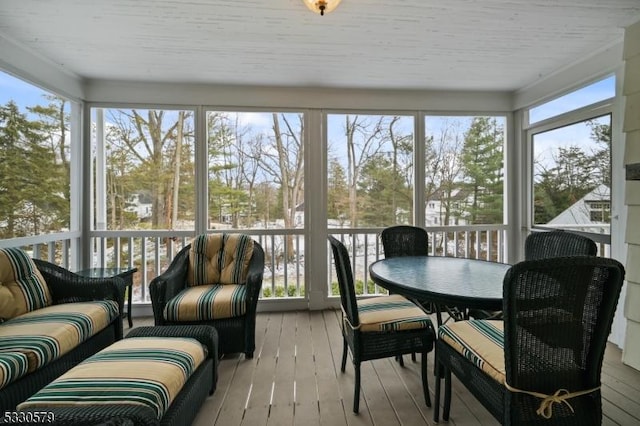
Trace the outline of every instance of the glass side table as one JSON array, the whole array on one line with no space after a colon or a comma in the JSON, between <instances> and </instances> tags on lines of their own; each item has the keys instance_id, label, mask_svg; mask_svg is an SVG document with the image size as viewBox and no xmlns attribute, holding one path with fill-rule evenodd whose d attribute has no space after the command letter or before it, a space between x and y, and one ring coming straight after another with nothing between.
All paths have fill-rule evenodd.
<instances>
[{"instance_id":1,"label":"glass side table","mask_svg":"<svg viewBox=\"0 0 640 426\"><path fill-rule=\"evenodd\" d=\"M131 307L132 301L132 296L133 274L139 269L135 268L88 268L75 273L82 276L92 278L104 278L119 277L123 279L126 285L127 293L127 316L129 328L132 328L132 311Z\"/></svg>"}]
</instances>

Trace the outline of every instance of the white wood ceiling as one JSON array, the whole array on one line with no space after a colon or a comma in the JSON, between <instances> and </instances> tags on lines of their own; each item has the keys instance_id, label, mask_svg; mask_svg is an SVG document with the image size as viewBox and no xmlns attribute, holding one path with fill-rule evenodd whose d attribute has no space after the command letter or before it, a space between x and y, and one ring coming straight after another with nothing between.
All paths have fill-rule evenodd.
<instances>
[{"instance_id":1,"label":"white wood ceiling","mask_svg":"<svg viewBox=\"0 0 640 426\"><path fill-rule=\"evenodd\" d=\"M310 12L300 0L0 0L0 35L71 73L85 79L272 86L468 90L515 90L532 84L551 73L622 40L624 28L640 19L640 0L344 0L334 12L323 17Z\"/></svg>"}]
</instances>

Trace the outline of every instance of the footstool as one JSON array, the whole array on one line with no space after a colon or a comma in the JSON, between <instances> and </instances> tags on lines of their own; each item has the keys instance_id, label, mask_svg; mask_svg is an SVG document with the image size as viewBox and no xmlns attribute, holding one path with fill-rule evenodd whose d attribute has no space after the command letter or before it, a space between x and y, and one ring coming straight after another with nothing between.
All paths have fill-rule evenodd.
<instances>
[{"instance_id":1,"label":"footstool","mask_svg":"<svg viewBox=\"0 0 640 426\"><path fill-rule=\"evenodd\" d=\"M111 345L89 358L46 386L17 407L18 411L44 413L61 425L89 425L108 424L117 419L117 424L152 425L187 425L192 422L205 399L215 391L217 377L218 353L218 336L214 327L203 325L187 325L183 326L141 327L131 330L125 338Z\"/></svg>"}]
</instances>

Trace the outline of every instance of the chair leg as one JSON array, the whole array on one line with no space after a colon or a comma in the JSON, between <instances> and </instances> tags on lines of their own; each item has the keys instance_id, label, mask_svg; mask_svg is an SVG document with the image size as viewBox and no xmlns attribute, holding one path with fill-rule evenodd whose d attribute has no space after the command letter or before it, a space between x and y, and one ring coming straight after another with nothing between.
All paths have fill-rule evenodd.
<instances>
[{"instance_id":1,"label":"chair leg","mask_svg":"<svg viewBox=\"0 0 640 426\"><path fill-rule=\"evenodd\" d=\"M425 350L422 354L422 360L421 371L422 375L423 389L425 401L427 407L431 407L431 401L428 382L427 365L427 353Z\"/></svg>"},{"instance_id":2,"label":"chair leg","mask_svg":"<svg viewBox=\"0 0 640 426\"><path fill-rule=\"evenodd\" d=\"M359 410L359 406L360 386L360 365L359 361L354 363L355 373L355 382L354 397L354 401L353 412L357 414L358 414Z\"/></svg>"},{"instance_id":3,"label":"chair leg","mask_svg":"<svg viewBox=\"0 0 640 426\"><path fill-rule=\"evenodd\" d=\"M411 356L413 362L416 362L416 354L414 351Z\"/></svg>"},{"instance_id":4,"label":"chair leg","mask_svg":"<svg viewBox=\"0 0 640 426\"><path fill-rule=\"evenodd\" d=\"M404 367L404 362L403 357L402 355L398 355L397 357L396 355L396 361L399 362L400 366L403 367Z\"/></svg>"},{"instance_id":5,"label":"chair leg","mask_svg":"<svg viewBox=\"0 0 640 426\"><path fill-rule=\"evenodd\" d=\"M346 363L347 358L348 344L346 338L343 338L343 349L341 365L341 372L345 373Z\"/></svg>"},{"instance_id":6,"label":"chair leg","mask_svg":"<svg viewBox=\"0 0 640 426\"><path fill-rule=\"evenodd\" d=\"M451 370L447 368L444 368L445 388L444 404L443 411L443 420L448 422L449 418L451 401Z\"/></svg>"},{"instance_id":7,"label":"chair leg","mask_svg":"<svg viewBox=\"0 0 640 426\"><path fill-rule=\"evenodd\" d=\"M435 423L439 423L440 396L441 382L441 371L442 369L438 362L437 357L435 357L434 367L435 383L435 402L433 415L433 419Z\"/></svg>"}]
</instances>

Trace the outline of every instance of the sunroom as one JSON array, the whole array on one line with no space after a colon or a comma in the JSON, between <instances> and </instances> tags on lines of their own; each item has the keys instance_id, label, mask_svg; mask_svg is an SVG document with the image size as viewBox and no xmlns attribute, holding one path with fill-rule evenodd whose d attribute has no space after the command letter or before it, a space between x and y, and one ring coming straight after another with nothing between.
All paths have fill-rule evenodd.
<instances>
[{"instance_id":1,"label":"sunroom","mask_svg":"<svg viewBox=\"0 0 640 426\"><path fill-rule=\"evenodd\" d=\"M640 369L640 267L640 4L637 0L587 1L436 2L415 0L392 3L344 0L330 14L314 14L299 0L256 2L117 1L107 2L7 0L0 7L0 135L2 139L0 175L0 248L15 247L74 271L104 267L135 269L131 291L134 327L152 317L148 285L197 234L226 231L248 233L264 247L266 267L258 308L265 331L270 318L295 318L299 311L321 316L340 306L327 235L342 239L352 252L355 279L363 296L386 292L369 278L369 264L385 256L378 234L396 223L427 227L432 255L483 259L513 264L523 259L526 235L557 228L588 235L598 244L598 255L620 260L628 271L609 339L621 368ZM612 424L640 418L640 406L626 403L604 414ZM12 145L8 142L10 124L27 136ZM244 393L241 409L251 419L251 398ZM484 421L471 407L467 425Z\"/></svg>"}]
</instances>

